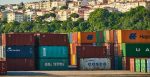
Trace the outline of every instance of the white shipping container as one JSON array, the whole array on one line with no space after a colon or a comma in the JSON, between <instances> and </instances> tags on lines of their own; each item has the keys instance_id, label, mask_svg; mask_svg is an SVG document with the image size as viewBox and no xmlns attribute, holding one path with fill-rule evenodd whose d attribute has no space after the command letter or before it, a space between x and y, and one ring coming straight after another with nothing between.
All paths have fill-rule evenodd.
<instances>
[{"instance_id":1,"label":"white shipping container","mask_svg":"<svg viewBox=\"0 0 150 77\"><path fill-rule=\"evenodd\" d=\"M84 58L80 59L80 69L83 70L106 70L111 69L111 59L109 58Z\"/></svg>"}]
</instances>

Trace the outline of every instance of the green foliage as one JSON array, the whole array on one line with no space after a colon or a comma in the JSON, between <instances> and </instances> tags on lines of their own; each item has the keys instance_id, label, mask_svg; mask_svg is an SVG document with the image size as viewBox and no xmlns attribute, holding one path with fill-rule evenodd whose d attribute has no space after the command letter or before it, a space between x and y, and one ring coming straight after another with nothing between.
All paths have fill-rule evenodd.
<instances>
[{"instance_id":1,"label":"green foliage","mask_svg":"<svg viewBox=\"0 0 150 77\"><path fill-rule=\"evenodd\" d=\"M62 6L61 5L60 10L68 9L68 6Z\"/></svg>"},{"instance_id":2,"label":"green foliage","mask_svg":"<svg viewBox=\"0 0 150 77\"><path fill-rule=\"evenodd\" d=\"M42 21L46 18L52 17L55 18L56 16L56 14L54 13L47 14L43 16L40 16L36 18L36 21L32 22L24 22L20 23L16 22L8 23L5 21L0 21L0 33L17 32L43 32L41 33L49 32L62 33L75 32L79 31L83 32L94 31L98 31L108 29L121 29L138 30L150 30L150 10L146 9L145 8L140 6L141 7L134 8L129 11L124 13L118 12L109 12L108 10L104 9L97 9L93 12L90 15L88 20L86 22L83 18L78 18L79 15L75 13L71 14L70 19L69 17L66 21L60 21L54 20L50 22ZM77 21L72 21L71 17L72 18L77 18L79 19L75 20Z\"/></svg>"}]
</instances>

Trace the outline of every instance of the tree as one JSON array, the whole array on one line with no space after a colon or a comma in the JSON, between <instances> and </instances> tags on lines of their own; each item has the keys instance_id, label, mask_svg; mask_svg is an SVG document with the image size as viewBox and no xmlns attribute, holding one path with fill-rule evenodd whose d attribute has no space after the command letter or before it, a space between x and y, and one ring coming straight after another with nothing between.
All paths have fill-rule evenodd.
<instances>
[{"instance_id":1,"label":"tree","mask_svg":"<svg viewBox=\"0 0 150 77\"><path fill-rule=\"evenodd\" d=\"M68 6L62 6L61 5L60 10L68 9Z\"/></svg>"},{"instance_id":2,"label":"tree","mask_svg":"<svg viewBox=\"0 0 150 77\"><path fill-rule=\"evenodd\" d=\"M70 15L71 19L72 17L74 21L75 19L80 17L79 16L77 13L73 13Z\"/></svg>"}]
</instances>

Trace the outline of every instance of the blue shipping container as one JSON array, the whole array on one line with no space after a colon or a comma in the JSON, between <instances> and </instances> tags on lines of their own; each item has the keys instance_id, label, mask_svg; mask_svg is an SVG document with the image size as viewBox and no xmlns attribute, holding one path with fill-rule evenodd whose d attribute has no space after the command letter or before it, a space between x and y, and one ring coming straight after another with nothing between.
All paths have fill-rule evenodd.
<instances>
[{"instance_id":1,"label":"blue shipping container","mask_svg":"<svg viewBox=\"0 0 150 77\"><path fill-rule=\"evenodd\" d=\"M147 72L150 72L150 59L147 59Z\"/></svg>"},{"instance_id":2,"label":"blue shipping container","mask_svg":"<svg viewBox=\"0 0 150 77\"><path fill-rule=\"evenodd\" d=\"M68 55L69 51L68 53L68 47L66 46L39 46L39 53L38 51L39 55L39 58L68 58L69 54Z\"/></svg>"},{"instance_id":3,"label":"blue shipping container","mask_svg":"<svg viewBox=\"0 0 150 77\"><path fill-rule=\"evenodd\" d=\"M115 70L122 70L122 57L118 56L115 56L114 62L115 68Z\"/></svg>"},{"instance_id":4,"label":"blue shipping container","mask_svg":"<svg viewBox=\"0 0 150 77\"><path fill-rule=\"evenodd\" d=\"M5 52L6 50L6 58L33 58L34 56L34 47L32 46L5 46L4 49Z\"/></svg>"}]
</instances>

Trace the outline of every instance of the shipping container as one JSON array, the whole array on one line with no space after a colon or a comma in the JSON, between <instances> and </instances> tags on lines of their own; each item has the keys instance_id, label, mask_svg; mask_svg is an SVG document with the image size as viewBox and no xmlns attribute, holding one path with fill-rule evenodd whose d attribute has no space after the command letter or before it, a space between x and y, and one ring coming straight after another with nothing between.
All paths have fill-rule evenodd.
<instances>
[{"instance_id":1,"label":"shipping container","mask_svg":"<svg viewBox=\"0 0 150 77\"><path fill-rule=\"evenodd\" d=\"M109 33L109 39L110 37L109 42L110 43L114 43L114 31L116 30L110 30Z\"/></svg>"},{"instance_id":2,"label":"shipping container","mask_svg":"<svg viewBox=\"0 0 150 77\"><path fill-rule=\"evenodd\" d=\"M68 70L69 68L68 69L69 64L69 60L68 59L64 59L62 58L60 59L39 59L38 68L38 70Z\"/></svg>"},{"instance_id":3,"label":"shipping container","mask_svg":"<svg viewBox=\"0 0 150 77\"><path fill-rule=\"evenodd\" d=\"M136 44L123 43L122 46L123 52L123 56L132 57L149 57L150 53L150 44L138 44L140 43Z\"/></svg>"},{"instance_id":4,"label":"shipping container","mask_svg":"<svg viewBox=\"0 0 150 77\"><path fill-rule=\"evenodd\" d=\"M0 58L6 58L6 53L7 52L3 51L3 46L0 46Z\"/></svg>"},{"instance_id":5,"label":"shipping container","mask_svg":"<svg viewBox=\"0 0 150 77\"><path fill-rule=\"evenodd\" d=\"M77 43L74 43L70 44L70 54L76 54L77 48L75 47L80 46L96 46L95 43L81 43L83 44L79 43L81 44Z\"/></svg>"},{"instance_id":6,"label":"shipping container","mask_svg":"<svg viewBox=\"0 0 150 77\"><path fill-rule=\"evenodd\" d=\"M2 35L0 33L0 47L2 44Z\"/></svg>"},{"instance_id":7,"label":"shipping container","mask_svg":"<svg viewBox=\"0 0 150 77\"><path fill-rule=\"evenodd\" d=\"M122 70L122 57L120 56L115 56L114 59L115 70Z\"/></svg>"},{"instance_id":8,"label":"shipping container","mask_svg":"<svg viewBox=\"0 0 150 77\"><path fill-rule=\"evenodd\" d=\"M68 48L67 46L39 46L39 58L68 58L69 57L69 53Z\"/></svg>"},{"instance_id":9,"label":"shipping container","mask_svg":"<svg viewBox=\"0 0 150 77\"><path fill-rule=\"evenodd\" d=\"M6 75L7 73L7 65L6 61L0 61L0 75Z\"/></svg>"},{"instance_id":10,"label":"shipping container","mask_svg":"<svg viewBox=\"0 0 150 77\"><path fill-rule=\"evenodd\" d=\"M6 53L6 57L9 58L33 58L34 56L34 46L3 46L4 53L5 51Z\"/></svg>"},{"instance_id":11,"label":"shipping container","mask_svg":"<svg viewBox=\"0 0 150 77\"><path fill-rule=\"evenodd\" d=\"M10 33L8 34L2 34L2 45L5 46L7 45L11 46L16 45L34 45L35 41L35 34L31 33Z\"/></svg>"},{"instance_id":12,"label":"shipping container","mask_svg":"<svg viewBox=\"0 0 150 77\"><path fill-rule=\"evenodd\" d=\"M134 58L130 58L130 71L133 72L134 72L135 68L134 63Z\"/></svg>"},{"instance_id":13,"label":"shipping container","mask_svg":"<svg viewBox=\"0 0 150 77\"><path fill-rule=\"evenodd\" d=\"M148 58L147 61L147 72L150 72L150 58Z\"/></svg>"},{"instance_id":14,"label":"shipping container","mask_svg":"<svg viewBox=\"0 0 150 77\"><path fill-rule=\"evenodd\" d=\"M77 55L75 54L71 54L70 57L70 61L71 63L70 64L74 66L78 65L77 64Z\"/></svg>"},{"instance_id":15,"label":"shipping container","mask_svg":"<svg viewBox=\"0 0 150 77\"><path fill-rule=\"evenodd\" d=\"M101 45L106 47L106 55L109 56L114 56L114 44L112 43L101 43L104 45Z\"/></svg>"},{"instance_id":16,"label":"shipping container","mask_svg":"<svg viewBox=\"0 0 150 77\"><path fill-rule=\"evenodd\" d=\"M114 44L114 55L117 56L122 56L122 44L116 43L118 44Z\"/></svg>"},{"instance_id":17,"label":"shipping container","mask_svg":"<svg viewBox=\"0 0 150 77\"><path fill-rule=\"evenodd\" d=\"M109 58L82 58L81 57L80 62L79 68L82 70L110 70L111 68L111 59Z\"/></svg>"},{"instance_id":18,"label":"shipping container","mask_svg":"<svg viewBox=\"0 0 150 77\"><path fill-rule=\"evenodd\" d=\"M141 64L141 60L139 58L135 58L135 70L136 72L140 72Z\"/></svg>"},{"instance_id":19,"label":"shipping container","mask_svg":"<svg viewBox=\"0 0 150 77\"><path fill-rule=\"evenodd\" d=\"M141 72L146 72L147 71L147 67L145 66L147 66L146 59L145 58L141 58L141 70L140 68Z\"/></svg>"},{"instance_id":20,"label":"shipping container","mask_svg":"<svg viewBox=\"0 0 150 77\"><path fill-rule=\"evenodd\" d=\"M118 43L150 43L150 30L117 30L117 33Z\"/></svg>"},{"instance_id":21,"label":"shipping container","mask_svg":"<svg viewBox=\"0 0 150 77\"><path fill-rule=\"evenodd\" d=\"M68 34L69 42L70 43L72 43L72 33L70 33Z\"/></svg>"},{"instance_id":22,"label":"shipping container","mask_svg":"<svg viewBox=\"0 0 150 77\"><path fill-rule=\"evenodd\" d=\"M99 43L104 43L105 42L104 39L105 36L103 31L99 31L97 32L96 33L96 42Z\"/></svg>"},{"instance_id":23,"label":"shipping container","mask_svg":"<svg viewBox=\"0 0 150 77\"><path fill-rule=\"evenodd\" d=\"M40 34L39 39L39 45L44 46L52 45L55 46L68 46L69 45L69 41L68 36L67 34L54 34L46 33L42 33L44 34Z\"/></svg>"},{"instance_id":24,"label":"shipping container","mask_svg":"<svg viewBox=\"0 0 150 77\"><path fill-rule=\"evenodd\" d=\"M8 71L34 71L35 70L35 66L34 59L20 58L10 58L12 59L8 58L7 59L7 67Z\"/></svg>"},{"instance_id":25,"label":"shipping container","mask_svg":"<svg viewBox=\"0 0 150 77\"><path fill-rule=\"evenodd\" d=\"M99 58L106 57L106 47L102 46L104 47L94 46L77 46L77 57L80 58Z\"/></svg>"},{"instance_id":26,"label":"shipping container","mask_svg":"<svg viewBox=\"0 0 150 77\"><path fill-rule=\"evenodd\" d=\"M72 40L73 38L72 42L75 43L96 43L96 32L74 32L76 33L72 33Z\"/></svg>"},{"instance_id":27,"label":"shipping container","mask_svg":"<svg viewBox=\"0 0 150 77\"><path fill-rule=\"evenodd\" d=\"M125 70L130 70L130 58L134 58L132 57L122 57L122 69Z\"/></svg>"}]
</instances>

